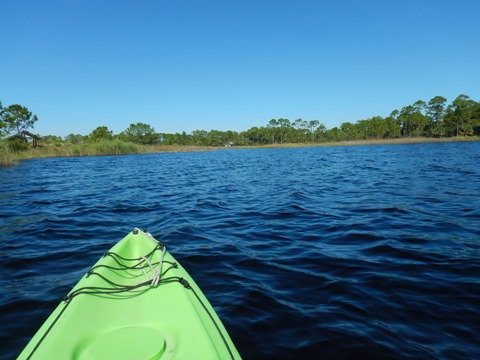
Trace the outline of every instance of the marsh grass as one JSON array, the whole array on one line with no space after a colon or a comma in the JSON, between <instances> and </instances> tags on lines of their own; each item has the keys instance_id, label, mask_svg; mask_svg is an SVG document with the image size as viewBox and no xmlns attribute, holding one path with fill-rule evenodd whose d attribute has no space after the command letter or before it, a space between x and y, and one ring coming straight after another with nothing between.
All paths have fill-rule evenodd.
<instances>
[{"instance_id":1,"label":"marsh grass","mask_svg":"<svg viewBox=\"0 0 480 360\"><path fill-rule=\"evenodd\" d=\"M23 151L12 152L6 141L0 141L0 166L5 166L14 164L20 160L40 158L71 157L95 156L123 155L168 152L183 152L206 151L218 149L213 147L183 145L151 146L140 145L115 139L116 140L106 140L93 143L79 144L72 144L50 145L34 148L29 148Z\"/></svg>"},{"instance_id":2,"label":"marsh grass","mask_svg":"<svg viewBox=\"0 0 480 360\"><path fill-rule=\"evenodd\" d=\"M39 158L66 157L95 156L120 155L135 154L146 153L145 147L133 143L125 142L118 140L106 140L94 143L81 144L58 146L46 146L35 148L29 148L28 150L16 153L11 155L14 160L19 160Z\"/></svg>"},{"instance_id":3,"label":"marsh grass","mask_svg":"<svg viewBox=\"0 0 480 360\"><path fill-rule=\"evenodd\" d=\"M5 141L0 141L0 166L4 166L13 165L15 162L9 146L7 142Z\"/></svg>"},{"instance_id":4,"label":"marsh grass","mask_svg":"<svg viewBox=\"0 0 480 360\"><path fill-rule=\"evenodd\" d=\"M89 146L83 148L94 153L88 155L100 156L105 155L114 155L133 154L144 153L146 149L142 146L130 142L126 142L119 140L106 140L104 141L96 142Z\"/></svg>"}]
</instances>

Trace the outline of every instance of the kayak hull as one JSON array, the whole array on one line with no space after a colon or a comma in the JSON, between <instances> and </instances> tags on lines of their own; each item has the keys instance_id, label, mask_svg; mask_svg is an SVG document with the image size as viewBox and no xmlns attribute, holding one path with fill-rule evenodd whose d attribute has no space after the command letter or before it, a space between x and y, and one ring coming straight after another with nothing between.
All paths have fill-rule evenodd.
<instances>
[{"instance_id":1,"label":"kayak hull","mask_svg":"<svg viewBox=\"0 0 480 360\"><path fill-rule=\"evenodd\" d=\"M214 359L236 359L240 357L226 330L212 307L194 281L181 265L165 250L164 246L148 234L135 229L106 253L79 282L53 312L20 355L19 359L52 359L56 358L83 359L193 359L197 358Z\"/></svg>"}]
</instances>

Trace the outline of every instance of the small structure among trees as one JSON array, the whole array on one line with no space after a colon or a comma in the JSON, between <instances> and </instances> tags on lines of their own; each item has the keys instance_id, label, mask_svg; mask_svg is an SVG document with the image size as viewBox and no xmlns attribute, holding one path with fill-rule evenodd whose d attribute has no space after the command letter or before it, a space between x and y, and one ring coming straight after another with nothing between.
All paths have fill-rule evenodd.
<instances>
[{"instance_id":1,"label":"small structure among trees","mask_svg":"<svg viewBox=\"0 0 480 360\"><path fill-rule=\"evenodd\" d=\"M17 139L22 141L23 142L27 143L31 142L33 147L37 147L41 145L39 145L39 141L43 140L43 139L40 135L31 133L31 132L24 130L20 132L7 138L9 140L15 140Z\"/></svg>"}]
</instances>

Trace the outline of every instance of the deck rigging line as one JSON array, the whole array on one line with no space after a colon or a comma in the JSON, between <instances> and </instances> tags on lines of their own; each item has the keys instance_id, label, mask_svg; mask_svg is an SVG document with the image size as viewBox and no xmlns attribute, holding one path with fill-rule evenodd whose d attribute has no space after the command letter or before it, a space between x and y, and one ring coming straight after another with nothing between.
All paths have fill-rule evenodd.
<instances>
[{"instance_id":1,"label":"deck rigging line","mask_svg":"<svg viewBox=\"0 0 480 360\"><path fill-rule=\"evenodd\" d=\"M64 306L54 320L30 353L27 359L30 359L74 298L80 295L88 294L93 295L103 295L120 294L143 288L147 291L152 287L157 287L161 285L175 282L180 284L187 290L192 291L193 295L201 305L213 323L230 355L231 359L235 359L229 345L213 316L196 292L184 278L176 276L164 277L171 269L179 268L177 263L164 260L164 256L166 252L166 246L147 233L150 237L158 243L150 252L137 258L126 258L114 252L109 251L105 253L103 257L111 257L117 265L115 266L101 264L94 266L87 272L86 277L93 276L97 276L104 280L111 287L89 286L81 287L71 292L62 298ZM116 283L97 271L102 268L117 271L133 271L138 270L142 271L146 278L146 280L137 284L131 285L125 285ZM160 260L154 262L151 260L157 251L161 251ZM123 263L135 261L136 263L130 266ZM163 264L170 265L162 272ZM151 271L151 279L148 275L147 270Z\"/></svg>"}]
</instances>

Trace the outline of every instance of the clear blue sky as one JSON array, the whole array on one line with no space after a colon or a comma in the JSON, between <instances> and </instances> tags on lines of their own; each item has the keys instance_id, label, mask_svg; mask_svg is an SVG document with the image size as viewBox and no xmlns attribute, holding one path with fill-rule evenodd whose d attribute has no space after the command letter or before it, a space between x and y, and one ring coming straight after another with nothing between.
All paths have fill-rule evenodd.
<instances>
[{"instance_id":1,"label":"clear blue sky","mask_svg":"<svg viewBox=\"0 0 480 360\"><path fill-rule=\"evenodd\" d=\"M42 135L88 134L98 126L106 126L116 134L124 130L132 123L142 122L153 126L157 132L176 132L213 129L243 131L255 126L265 126L271 118L318 120L329 128L378 115L387 117L391 111L421 100L427 101L437 95L445 96L449 102L462 93L480 101L480 0L204 0L73 0L0 0L0 99L4 106L17 103L27 107L40 118L33 130Z\"/></svg>"}]
</instances>

